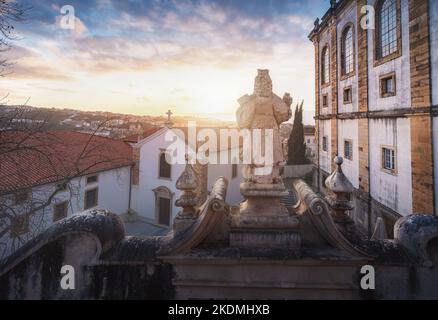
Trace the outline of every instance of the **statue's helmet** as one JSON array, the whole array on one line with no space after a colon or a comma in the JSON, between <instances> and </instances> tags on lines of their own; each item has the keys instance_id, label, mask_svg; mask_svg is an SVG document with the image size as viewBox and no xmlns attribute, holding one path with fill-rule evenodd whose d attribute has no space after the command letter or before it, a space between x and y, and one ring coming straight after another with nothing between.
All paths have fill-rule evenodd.
<instances>
[{"instance_id":1,"label":"statue's helmet","mask_svg":"<svg viewBox=\"0 0 438 320\"><path fill-rule=\"evenodd\" d=\"M269 70L265 69L259 69L257 75L255 79L254 89L254 93L256 96L265 97L270 97L272 94L272 81L269 75Z\"/></svg>"}]
</instances>

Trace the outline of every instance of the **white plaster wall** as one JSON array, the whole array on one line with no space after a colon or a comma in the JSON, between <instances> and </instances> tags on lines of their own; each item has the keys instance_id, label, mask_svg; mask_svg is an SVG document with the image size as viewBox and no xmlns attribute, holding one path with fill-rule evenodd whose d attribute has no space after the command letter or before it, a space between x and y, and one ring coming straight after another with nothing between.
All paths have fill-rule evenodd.
<instances>
[{"instance_id":1,"label":"white plaster wall","mask_svg":"<svg viewBox=\"0 0 438 320\"><path fill-rule=\"evenodd\" d=\"M370 134L370 172L371 194L374 199L404 216L408 215L412 213L412 187L411 154L410 119L397 118L399 119L370 119ZM397 175L392 175L387 173L382 170L381 159L381 146L395 146L397 155L396 159Z\"/></svg>"},{"instance_id":2,"label":"white plaster wall","mask_svg":"<svg viewBox=\"0 0 438 320\"><path fill-rule=\"evenodd\" d=\"M369 108L371 111L382 110L391 110L411 107L410 71L409 34L409 17L408 0L401 0L401 21L402 43L402 56L379 66L374 67L374 30L368 30L368 54L369 76ZM380 98L380 90L379 77L392 72L396 72L396 97ZM373 5L376 0L370 0L369 4Z\"/></svg>"},{"instance_id":3,"label":"white plaster wall","mask_svg":"<svg viewBox=\"0 0 438 320\"><path fill-rule=\"evenodd\" d=\"M338 90L338 112L343 113L358 112L358 64L357 37L358 33L357 26L357 7L356 2L351 2L351 4L343 11L338 19L337 31L338 37L337 41L338 45L338 74L339 79L341 79L342 72L341 57L341 41L342 33L344 29L347 24L352 23L354 27L354 44L355 66L355 75L345 80L339 80ZM352 104L344 104L343 99L343 93L344 87L352 86Z\"/></svg>"},{"instance_id":4,"label":"white plaster wall","mask_svg":"<svg viewBox=\"0 0 438 320\"><path fill-rule=\"evenodd\" d=\"M128 211L129 203L130 166L98 173L98 182L86 185L86 177L82 177L74 179L69 183L69 188L65 191L58 193L53 200L51 204L29 217L29 233L23 234L20 238L23 243L27 242L52 225L53 221L54 205L69 200L69 206L67 216L71 216L84 210L84 199L86 190L92 189L98 187L98 204L95 208L106 209L117 214L123 214ZM40 186L37 186L32 189L32 202L36 205L45 201L56 190L56 183L52 183ZM11 237L9 232L0 239L0 260L5 252L7 256L18 248ZM25 207L15 206L15 213L22 214L29 210ZM6 196L8 203L12 204L13 195Z\"/></svg>"},{"instance_id":5,"label":"white plaster wall","mask_svg":"<svg viewBox=\"0 0 438 320\"><path fill-rule=\"evenodd\" d=\"M331 85L323 88L321 88L320 105L320 115L325 115L332 114L332 89ZM327 100L328 98L327 106L329 107L322 107L323 95L327 95Z\"/></svg>"},{"instance_id":6,"label":"white plaster wall","mask_svg":"<svg viewBox=\"0 0 438 320\"><path fill-rule=\"evenodd\" d=\"M320 143L320 168L325 171L327 172L331 172L331 121L329 120L321 120L319 124L320 128L320 137L319 135ZM327 136L328 140L328 148L327 152L323 151L323 136Z\"/></svg>"},{"instance_id":7,"label":"white plaster wall","mask_svg":"<svg viewBox=\"0 0 438 320\"><path fill-rule=\"evenodd\" d=\"M173 193L172 204L172 217L175 217L179 210L179 208L175 206L175 200L179 198L181 192L175 188L175 184L185 167L183 164L178 164L172 165L171 175L171 179L164 179L158 177L160 149L166 149L172 142L165 141L165 131L160 131L160 134L154 136L144 144L141 146L140 153L139 184L138 186L132 185L132 195L131 208L139 215L149 219L155 220L155 194L153 190L161 186L166 187Z\"/></svg>"},{"instance_id":8,"label":"white plaster wall","mask_svg":"<svg viewBox=\"0 0 438 320\"><path fill-rule=\"evenodd\" d=\"M358 137L358 119L352 120L338 120L338 148L339 154L344 158L344 162L342 166L342 169L344 173L356 189L359 189L359 160ZM346 159L344 156L344 139L352 140L353 144L353 156L352 160Z\"/></svg>"},{"instance_id":9,"label":"white plaster wall","mask_svg":"<svg viewBox=\"0 0 438 320\"><path fill-rule=\"evenodd\" d=\"M311 150L312 155L315 155L317 150L316 151L317 147L316 139L314 135L305 135L305 137L306 147Z\"/></svg>"},{"instance_id":10,"label":"white plaster wall","mask_svg":"<svg viewBox=\"0 0 438 320\"><path fill-rule=\"evenodd\" d=\"M240 184L243 180L242 170L244 169L244 165L238 165L238 174L236 178L232 178L232 165L229 164L225 165L216 164L218 165L211 165L211 163L208 167L208 191L211 192L212 188L219 177L224 177L229 181L227 192L226 202L231 205L238 205L243 199L243 198L240 192Z\"/></svg>"},{"instance_id":11,"label":"white plaster wall","mask_svg":"<svg viewBox=\"0 0 438 320\"><path fill-rule=\"evenodd\" d=\"M208 164L208 191L211 192L212 188L219 177L224 177L227 179L228 183L226 202L231 205L238 205L243 199L243 198L240 192L240 183L244 180L243 175L243 171L246 166L242 164L238 164L237 172L237 176L234 178L232 178L232 164ZM239 148L235 148L225 151L218 151L221 152L228 152L228 159L240 154ZM217 159L221 159L221 155L218 152ZM235 158L234 161L238 161Z\"/></svg>"},{"instance_id":12,"label":"white plaster wall","mask_svg":"<svg viewBox=\"0 0 438 320\"><path fill-rule=\"evenodd\" d=\"M129 208L129 197L130 177L131 167L126 167L120 169L108 171L100 173L97 185L99 189L98 194L98 207L102 209L107 209L116 214L125 214ZM83 177L82 181L85 185L85 180ZM89 188L91 186L85 186L85 189Z\"/></svg>"},{"instance_id":13,"label":"white plaster wall","mask_svg":"<svg viewBox=\"0 0 438 320\"><path fill-rule=\"evenodd\" d=\"M432 105L438 105L438 0L429 0L430 24L430 38L431 56L432 78Z\"/></svg>"}]
</instances>

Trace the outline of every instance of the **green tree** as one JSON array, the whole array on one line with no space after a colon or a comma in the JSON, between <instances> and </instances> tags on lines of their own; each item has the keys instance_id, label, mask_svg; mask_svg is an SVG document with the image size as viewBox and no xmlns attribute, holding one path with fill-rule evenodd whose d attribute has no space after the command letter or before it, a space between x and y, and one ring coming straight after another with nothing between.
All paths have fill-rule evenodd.
<instances>
[{"instance_id":1,"label":"green tree","mask_svg":"<svg viewBox=\"0 0 438 320\"><path fill-rule=\"evenodd\" d=\"M294 119L293 126L288 142L288 165L297 165L308 164L308 161L306 157L306 145L304 137L303 114L303 101L301 104L296 106Z\"/></svg>"}]
</instances>

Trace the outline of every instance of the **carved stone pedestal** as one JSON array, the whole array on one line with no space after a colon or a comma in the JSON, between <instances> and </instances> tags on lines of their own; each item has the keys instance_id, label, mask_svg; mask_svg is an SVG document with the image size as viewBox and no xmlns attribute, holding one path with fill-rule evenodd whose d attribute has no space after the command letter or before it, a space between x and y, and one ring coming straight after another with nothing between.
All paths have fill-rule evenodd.
<instances>
[{"instance_id":1,"label":"carved stone pedestal","mask_svg":"<svg viewBox=\"0 0 438 320\"><path fill-rule=\"evenodd\" d=\"M301 235L298 231L280 230L282 229L276 230L256 229L252 230L248 229L233 229L230 233L230 246L241 248L277 248L300 249L301 245Z\"/></svg>"},{"instance_id":2,"label":"carved stone pedestal","mask_svg":"<svg viewBox=\"0 0 438 320\"><path fill-rule=\"evenodd\" d=\"M281 198L288 194L283 184L267 185L246 182L241 184L241 190L242 194L247 200L241 204L238 212L232 216L231 225L230 242L231 246L240 247L277 247L297 249L301 246L301 238L299 230L299 221L295 216L291 215L285 206L281 204Z\"/></svg>"},{"instance_id":3,"label":"carved stone pedestal","mask_svg":"<svg viewBox=\"0 0 438 320\"><path fill-rule=\"evenodd\" d=\"M175 218L173 224L173 229L176 235L188 229L196 220L196 216L194 215L189 215L185 216L185 215L178 214Z\"/></svg>"}]
</instances>

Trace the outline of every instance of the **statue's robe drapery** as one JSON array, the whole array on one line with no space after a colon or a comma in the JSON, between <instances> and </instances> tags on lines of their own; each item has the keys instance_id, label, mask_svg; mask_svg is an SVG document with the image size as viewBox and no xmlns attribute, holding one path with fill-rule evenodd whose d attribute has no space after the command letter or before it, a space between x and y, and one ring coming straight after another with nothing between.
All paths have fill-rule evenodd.
<instances>
[{"instance_id":1,"label":"statue's robe drapery","mask_svg":"<svg viewBox=\"0 0 438 320\"><path fill-rule=\"evenodd\" d=\"M273 130L273 139L272 144L273 154L272 165L267 166L254 164L250 165L248 174L254 182L263 183L276 183L280 176L278 164L284 161L284 156L279 129L280 129L280 124L288 120L290 116L290 109L282 99L273 93L267 97L258 96L254 94L250 96L246 95L239 99L240 106L236 113L238 125L242 129L262 129L262 144L260 147L264 156L265 148L264 130L268 129ZM260 171L254 172L253 168L263 168L267 169L267 174L260 174ZM244 144L244 148L254 148L254 146Z\"/></svg>"}]
</instances>

